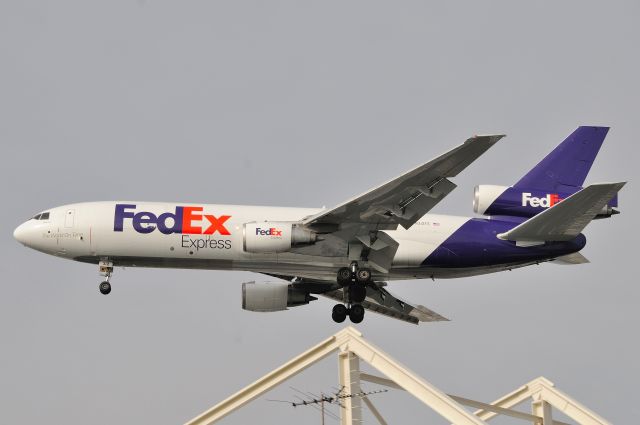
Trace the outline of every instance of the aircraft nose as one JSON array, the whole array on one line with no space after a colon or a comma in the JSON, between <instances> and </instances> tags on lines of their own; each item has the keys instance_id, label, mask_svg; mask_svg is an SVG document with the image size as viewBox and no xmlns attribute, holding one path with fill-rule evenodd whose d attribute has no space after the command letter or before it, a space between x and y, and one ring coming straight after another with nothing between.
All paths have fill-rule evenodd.
<instances>
[{"instance_id":1,"label":"aircraft nose","mask_svg":"<svg viewBox=\"0 0 640 425\"><path fill-rule=\"evenodd\" d=\"M16 240L24 245L27 245L28 239L28 234L27 223L23 223L20 225L14 230L13 235Z\"/></svg>"}]
</instances>

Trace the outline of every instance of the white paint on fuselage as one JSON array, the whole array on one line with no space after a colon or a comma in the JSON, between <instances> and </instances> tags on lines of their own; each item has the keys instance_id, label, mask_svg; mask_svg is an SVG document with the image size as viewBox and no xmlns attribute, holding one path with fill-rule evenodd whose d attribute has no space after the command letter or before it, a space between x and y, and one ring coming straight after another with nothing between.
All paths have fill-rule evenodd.
<instances>
[{"instance_id":1,"label":"white paint on fuselage","mask_svg":"<svg viewBox=\"0 0 640 425\"><path fill-rule=\"evenodd\" d=\"M418 221L408 230L401 227L393 231L384 231L390 236L400 243L393 261L393 266L400 267L419 267L423 261L437 249L441 244L471 218L463 217L443 215L427 214Z\"/></svg>"},{"instance_id":2,"label":"white paint on fuselage","mask_svg":"<svg viewBox=\"0 0 640 425\"><path fill-rule=\"evenodd\" d=\"M336 269L348 264L347 257L325 257L304 255L293 253L248 253L243 250L243 224L256 221L298 221L310 215L318 213L321 209L206 204L119 201L115 202L90 202L67 205L47 210L51 215L48 221L29 220L16 229L15 236L20 242L39 251L71 259L104 258L123 257L139 259L140 264L135 264L135 259L126 265L147 265L157 267L172 267L245 270L269 273L276 273L312 278L333 278ZM136 204L135 212L148 211L157 216L163 213L175 212L177 206L195 206L204 208L202 213L218 217L225 215L232 216L223 224L231 235L222 235L218 232L210 235L194 234L163 234L157 229L145 234L139 233L132 227L132 218L125 219L122 233L114 231L115 204ZM408 230L385 231L400 243L392 267L402 270L419 268L426 257L470 218L427 214ZM401 273L405 278L409 276L422 277L424 273ZM205 228L208 223L203 219L192 224ZM69 214L73 215L73 220L69 221Z\"/></svg>"}]
</instances>

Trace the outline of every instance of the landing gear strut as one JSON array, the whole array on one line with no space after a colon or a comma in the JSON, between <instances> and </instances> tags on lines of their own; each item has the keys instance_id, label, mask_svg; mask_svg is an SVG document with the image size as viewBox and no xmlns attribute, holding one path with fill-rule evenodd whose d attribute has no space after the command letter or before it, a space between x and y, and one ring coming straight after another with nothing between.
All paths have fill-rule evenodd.
<instances>
[{"instance_id":1,"label":"landing gear strut","mask_svg":"<svg viewBox=\"0 0 640 425\"><path fill-rule=\"evenodd\" d=\"M336 304L333 309L332 314L333 320L338 323L342 323L348 315L352 323L361 323L364 317L365 310L361 303L365 300L367 291L367 285L371 284L371 271L366 268L359 268L358 263L354 261L347 267L340 268L337 273L337 282L343 289L345 296L344 304Z\"/></svg>"},{"instance_id":2,"label":"landing gear strut","mask_svg":"<svg viewBox=\"0 0 640 425\"><path fill-rule=\"evenodd\" d=\"M105 280L99 284L99 288L100 292L104 295L108 295L111 291L111 285L109 281L111 276L113 272L113 263L108 260L101 260L99 263L99 275L105 276Z\"/></svg>"},{"instance_id":3,"label":"landing gear strut","mask_svg":"<svg viewBox=\"0 0 640 425\"><path fill-rule=\"evenodd\" d=\"M349 298L350 302L355 303L360 303L364 301L366 297L366 286L361 283L354 283L348 287Z\"/></svg>"}]
</instances>

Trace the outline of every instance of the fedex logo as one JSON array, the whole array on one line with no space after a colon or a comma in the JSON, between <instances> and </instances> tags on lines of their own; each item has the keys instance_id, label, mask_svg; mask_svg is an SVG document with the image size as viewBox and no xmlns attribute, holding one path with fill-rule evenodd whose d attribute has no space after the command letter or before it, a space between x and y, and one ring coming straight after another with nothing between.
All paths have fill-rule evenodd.
<instances>
[{"instance_id":1,"label":"fedex logo","mask_svg":"<svg viewBox=\"0 0 640 425\"><path fill-rule=\"evenodd\" d=\"M147 234L152 232L157 228L161 233L166 234L178 233L185 234L200 234L211 235L217 232L221 235L229 235L231 234L224 224L231 216L227 215L217 216L202 213L204 207L190 206L177 206L174 212L167 212L157 215L153 213L145 211L135 212L136 204L115 204L114 229L115 232L123 232L124 219L131 219L133 227L138 233Z\"/></svg>"},{"instance_id":2,"label":"fedex logo","mask_svg":"<svg viewBox=\"0 0 640 425\"><path fill-rule=\"evenodd\" d=\"M265 236L271 236L282 237L282 230L279 230L275 228L263 229L258 227L257 229L256 227L256 235Z\"/></svg>"},{"instance_id":3,"label":"fedex logo","mask_svg":"<svg viewBox=\"0 0 640 425\"><path fill-rule=\"evenodd\" d=\"M529 193L522 193L522 206L540 207L547 208L553 206L562 200L558 194L548 194L544 197L536 197Z\"/></svg>"}]
</instances>

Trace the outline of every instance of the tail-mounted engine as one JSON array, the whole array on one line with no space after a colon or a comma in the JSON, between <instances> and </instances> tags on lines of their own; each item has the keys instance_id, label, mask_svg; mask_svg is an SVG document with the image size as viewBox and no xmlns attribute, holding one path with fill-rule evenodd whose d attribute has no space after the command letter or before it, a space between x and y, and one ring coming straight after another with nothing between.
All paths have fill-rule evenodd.
<instances>
[{"instance_id":1,"label":"tail-mounted engine","mask_svg":"<svg viewBox=\"0 0 640 425\"><path fill-rule=\"evenodd\" d=\"M486 185L479 185L474 188L473 209L475 213L489 215L487 212L492 206L509 188L504 186Z\"/></svg>"},{"instance_id":2,"label":"tail-mounted engine","mask_svg":"<svg viewBox=\"0 0 640 425\"><path fill-rule=\"evenodd\" d=\"M281 282L265 283L246 282L242 284L242 308L245 310L259 312L270 312L286 310L289 307L293 307L307 304L311 301L318 299L312 296L307 292L294 287L289 284Z\"/></svg>"},{"instance_id":3,"label":"tail-mounted engine","mask_svg":"<svg viewBox=\"0 0 640 425\"><path fill-rule=\"evenodd\" d=\"M275 253L288 251L295 246L309 245L313 244L317 241L317 237L316 233L304 227L298 223L288 222L266 222L252 222L244 224L243 233L243 243L244 251L254 253Z\"/></svg>"}]
</instances>

